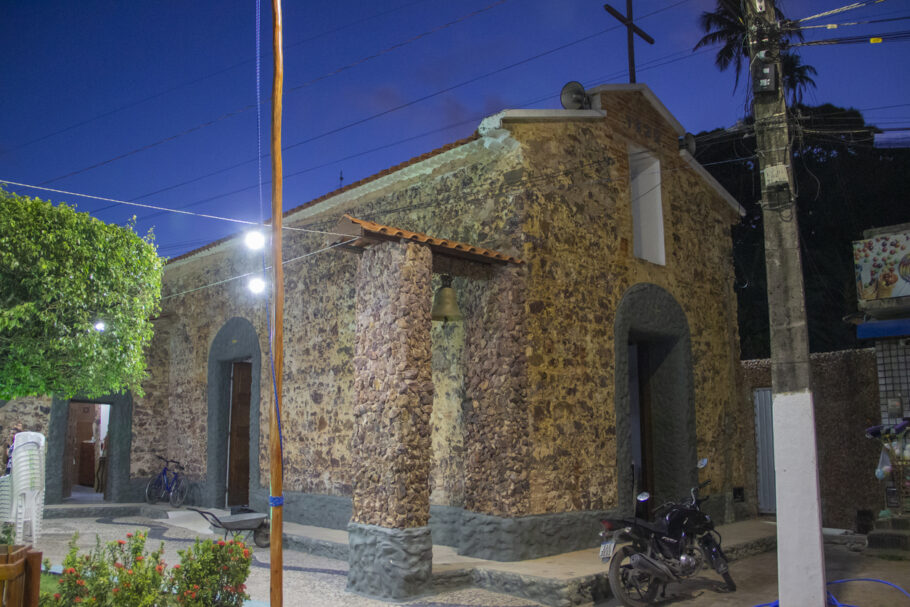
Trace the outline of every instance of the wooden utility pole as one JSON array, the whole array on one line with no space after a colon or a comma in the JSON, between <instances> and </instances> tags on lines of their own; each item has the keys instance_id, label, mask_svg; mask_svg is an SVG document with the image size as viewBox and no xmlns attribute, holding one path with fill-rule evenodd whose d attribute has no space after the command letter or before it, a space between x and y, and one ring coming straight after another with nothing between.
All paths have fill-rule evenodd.
<instances>
[{"instance_id":1,"label":"wooden utility pole","mask_svg":"<svg viewBox=\"0 0 910 607\"><path fill-rule=\"evenodd\" d=\"M604 4L604 9L627 27L628 58L630 83L636 83L634 55L634 35L637 35L650 44L654 44L655 40L633 23L632 0L626 0L627 12L626 16L608 4Z\"/></svg>"},{"instance_id":2,"label":"wooden utility pole","mask_svg":"<svg viewBox=\"0 0 910 607\"><path fill-rule=\"evenodd\" d=\"M273 12L273 40L274 68L272 98L271 149L272 169L272 208L273 287L274 299L272 309L272 343L274 371L275 406L271 409L269 429L270 511L271 516L270 537L270 607L282 607L283 600L283 465L279 418L282 408L283 358L283 318L284 296L282 245L282 164L281 141L283 78L282 23L281 0L272 0Z\"/></svg>"},{"instance_id":3,"label":"wooden utility pole","mask_svg":"<svg viewBox=\"0 0 910 607\"><path fill-rule=\"evenodd\" d=\"M781 28L777 22L773 0L746 0L750 61L752 68L753 105L761 183L771 347L774 449L777 510L777 535L779 600L782 607L823 607L826 603L824 559L813 402L810 386L808 337L796 206L795 202L787 110L781 71Z\"/></svg>"}]
</instances>

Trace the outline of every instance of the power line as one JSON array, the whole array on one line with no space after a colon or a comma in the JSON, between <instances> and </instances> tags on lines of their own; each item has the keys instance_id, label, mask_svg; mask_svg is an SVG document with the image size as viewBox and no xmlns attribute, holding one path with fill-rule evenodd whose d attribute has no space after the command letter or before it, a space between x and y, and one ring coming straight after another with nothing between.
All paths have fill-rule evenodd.
<instances>
[{"instance_id":1,"label":"power line","mask_svg":"<svg viewBox=\"0 0 910 607\"><path fill-rule=\"evenodd\" d=\"M128 103L52 132L14 147L4 150L0 150L0 156L23 148L69 131L117 113L137 106L175 91L217 76L252 62L254 59L247 59L197 78L180 83L164 90L133 102ZM406 4L371 15L358 20L351 21L339 27L319 33L315 35L287 45L286 50L371 20L427 1L428 0L416 0Z\"/></svg>"},{"instance_id":2,"label":"power line","mask_svg":"<svg viewBox=\"0 0 910 607\"><path fill-rule=\"evenodd\" d=\"M286 178L293 177L322 168L410 141L432 134L455 128L486 117L484 113L462 121L431 130L357 153L348 155L338 159L313 166L291 173L285 174ZM134 197L132 200L148 197L181 187L232 170L249 163L267 157L262 155L257 158L249 159L151 192ZM654 69L712 51L708 49L695 53L691 53L686 49L654 59L643 64L639 71L645 71ZM186 208L251 189L256 186L248 186L194 201L178 208ZM514 107L525 107L556 96L552 95L547 95L518 104ZM612 80L624 75L626 71L620 71L607 76L590 79L599 82ZM96 214L115 207L117 205L109 205L91 211ZM154 213L139 217L139 221L149 219L161 213ZM678 53L688 53L684 56L677 57ZM299 142L292 145L299 145L306 142ZM290 146L283 148L287 150Z\"/></svg>"},{"instance_id":3,"label":"power line","mask_svg":"<svg viewBox=\"0 0 910 607\"><path fill-rule=\"evenodd\" d=\"M186 135L203 129L256 108L258 106L254 103L224 114L214 119L190 128L175 134L108 159L41 182L41 185L46 185L111 163L169 142ZM508 1L509 0L496 0L494 3L445 24L438 26L402 42L394 44L372 55L367 56L288 90L287 92L295 91L335 75L412 43L427 36L452 26L489 10Z\"/></svg>"},{"instance_id":4,"label":"power line","mask_svg":"<svg viewBox=\"0 0 910 607\"><path fill-rule=\"evenodd\" d=\"M845 44L861 44L866 43L877 44L886 41L902 41L910 39L910 30L904 30L900 31L870 36L866 35L862 35L802 42L789 44L788 47L796 47L826 45Z\"/></svg>"},{"instance_id":5,"label":"power line","mask_svg":"<svg viewBox=\"0 0 910 607\"><path fill-rule=\"evenodd\" d=\"M796 23L801 23L807 21L848 11L884 2L886 0L863 0L865 1L858 2L838 8L820 13L797 20Z\"/></svg>"},{"instance_id":6,"label":"power line","mask_svg":"<svg viewBox=\"0 0 910 607\"><path fill-rule=\"evenodd\" d=\"M337 133L422 102L467 85L506 71L579 44L625 26L618 25L594 33L485 73L413 100L377 113L359 120L348 123L284 147L284 151ZM223 120L240 114L256 107L254 103L176 134L109 159L55 178L43 181L42 186L110 163L149 149L212 125ZM679 0L674 3L640 17L644 19L679 6L692 0ZM241 164L255 160L251 159Z\"/></svg>"},{"instance_id":7,"label":"power line","mask_svg":"<svg viewBox=\"0 0 910 607\"><path fill-rule=\"evenodd\" d=\"M825 29L830 30L842 27L861 25L886 23L906 20L910 20L910 16L902 16L900 17L887 18L859 21L847 22L835 24L825 24L804 26L784 24L783 29L788 30L796 30Z\"/></svg>"},{"instance_id":8,"label":"power line","mask_svg":"<svg viewBox=\"0 0 910 607\"><path fill-rule=\"evenodd\" d=\"M246 225L261 226L260 222L194 212L148 204L129 201L124 201L112 198L74 192L35 185L0 179L0 183L16 186L83 198L98 200L124 205L157 210L161 212L166 212ZM285 229L293 231L310 231L302 228L281 226ZM339 234L331 232L317 232L322 234L343 236L346 234Z\"/></svg>"}]
</instances>

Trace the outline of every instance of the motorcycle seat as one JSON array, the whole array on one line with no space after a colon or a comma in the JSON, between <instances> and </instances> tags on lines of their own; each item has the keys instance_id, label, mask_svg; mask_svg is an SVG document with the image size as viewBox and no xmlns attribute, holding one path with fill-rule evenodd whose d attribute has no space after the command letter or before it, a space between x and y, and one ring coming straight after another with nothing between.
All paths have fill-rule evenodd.
<instances>
[{"instance_id":1,"label":"motorcycle seat","mask_svg":"<svg viewBox=\"0 0 910 607\"><path fill-rule=\"evenodd\" d=\"M666 520L661 519L655 522L635 517L634 521L636 525L658 534L666 534L667 532Z\"/></svg>"}]
</instances>

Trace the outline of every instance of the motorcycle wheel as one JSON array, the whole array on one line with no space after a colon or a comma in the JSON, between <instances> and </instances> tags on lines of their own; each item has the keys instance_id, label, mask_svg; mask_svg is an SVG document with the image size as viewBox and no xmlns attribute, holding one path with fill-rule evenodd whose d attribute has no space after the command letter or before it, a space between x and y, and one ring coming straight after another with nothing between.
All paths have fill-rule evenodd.
<instances>
[{"instance_id":1,"label":"motorcycle wheel","mask_svg":"<svg viewBox=\"0 0 910 607\"><path fill-rule=\"evenodd\" d=\"M633 569L630 562L631 556L637 552L629 546L624 546L614 554L610 561L609 570L609 584L614 595L625 607L642 607L652 603L657 593L660 582L652 578L649 574Z\"/></svg>"},{"instance_id":2,"label":"motorcycle wheel","mask_svg":"<svg viewBox=\"0 0 910 607\"><path fill-rule=\"evenodd\" d=\"M726 584L728 590L732 592L736 591L736 584L732 578L729 572L723 572L722 576Z\"/></svg>"}]
</instances>

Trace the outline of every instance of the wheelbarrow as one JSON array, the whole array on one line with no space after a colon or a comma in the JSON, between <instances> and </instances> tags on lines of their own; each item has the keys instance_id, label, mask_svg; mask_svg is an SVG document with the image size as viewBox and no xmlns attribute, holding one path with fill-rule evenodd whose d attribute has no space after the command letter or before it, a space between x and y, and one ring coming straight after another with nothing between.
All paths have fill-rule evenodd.
<instances>
[{"instance_id":1,"label":"wheelbarrow","mask_svg":"<svg viewBox=\"0 0 910 607\"><path fill-rule=\"evenodd\" d=\"M224 539L228 540L228 534L245 533L244 538L247 542L251 534L256 546L265 548L270 546L270 527L267 514L249 512L220 517L212 512L191 507L187 509L197 512L210 524L213 529L224 531Z\"/></svg>"}]
</instances>

